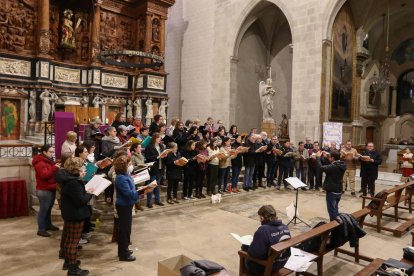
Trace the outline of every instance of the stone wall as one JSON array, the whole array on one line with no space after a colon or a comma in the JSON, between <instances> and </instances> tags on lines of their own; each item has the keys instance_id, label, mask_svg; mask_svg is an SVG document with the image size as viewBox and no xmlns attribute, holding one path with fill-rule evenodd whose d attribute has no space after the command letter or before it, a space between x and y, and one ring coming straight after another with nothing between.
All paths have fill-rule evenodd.
<instances>
[{"instance_id":1,"label":"stone wall","mask_svg":"<svg viewBox=\"0 0 414 276\"><path fill-rule=\"evenodd\" d=\"M167 23L167 48L172 47L167 52L166 59L167 71L172 72L181 68L181 77L170 76L168 90L170 97L184 100L182 108L182 119L199 117L203 120L210 115L217 119L223 119L226 125L234 124L237 113L243 112L233 100L239 96L236 88L231 86L231 82L237 80L234 75L238 72L234 60L238 58L235 54L235 44L238 33L245 19L254 8L261 0L233 0L199 1L183 0L181 4L178 3L170 9L170 15L181 15L176 17L171 16ZM292 74L290 130L291 136L295 141L301 139L306 135L311 136L314 140L321 137L320 107L322 50L322 41L328 36L332 19L343 1L339 0L308 0L300 1L278 0L268 0L280 8L287 18L292 34L293 51L292 60ZM170 107L170 115L178 115L179 105ZM181 55L181 63L175 59ZM247 97L243 101L250 102Z\"/></svg>"}]
</instances>

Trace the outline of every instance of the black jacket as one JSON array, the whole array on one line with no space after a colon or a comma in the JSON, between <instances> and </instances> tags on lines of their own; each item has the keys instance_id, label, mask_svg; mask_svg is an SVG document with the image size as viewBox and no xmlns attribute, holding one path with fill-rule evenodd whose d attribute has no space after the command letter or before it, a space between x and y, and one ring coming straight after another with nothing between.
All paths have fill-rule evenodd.
<instances>
[{"instance_id":1,"label":"black jacket","mask_svg":"<svg viewBox=\"0 0 414 276\"><path fill-rule=\"evenodd\" d=\"M178 152L182 153L184 151L185 147L186 144L188 140L187 138L187 134L184 130L174 129L173 134L173 138L177 144L178 146Z\"/></svg>"},{"instance_id":2,"label":"black jacket","mask_svg":"<svg viewBox=\"0 0 414 276\"><path fill-rule=\"evenodd\" d=\"M186 158L186 159L190 161L185 165L184 170L186 174L191 174L191 175L195 174L195 172L198 166L198 163L196 159L195 160L195 156L197 156L197 152L194 150L189 150L191 151L184 150L182 156Z\"/></svg>"},{"instance_id":3,"label":"black jacket","mask_svg":"<svg viewBox=\"0 0 414 276\"><path fill-rule=\"evenodd\" d=\"M261 153L256 153L255 161L256 166L265 166L265 161L266 155L265 157L266 153L264 152L259 152ZM263 141L262 143L255 143L257 144L257 148L259 148L266 145Z\"/></svg>"},{"instance_id":4,"label":"black jacket","mask_svg":"<svg viewBox=\"0 0 414 276\"><path fill-rule=\"evenodd\" d=\"M253 143L249 140L247 140L245 144L246 147L249 147L249 150L245 153L243 154L243 158L244 166L251 167L255 165L256 163L256 152L254 152L258 149L258 145L257 143Z\"/></svg>"},{"instance_id":5,"label":"black jacket","mask_svg":"<svg viewBox=\"0 0 414 276\"><path fill-rule=\"evenodd\" d=\"M326 173L326 176L323 184L323 188L328 192L338 193L342 193L342 182L343 176L346 170L346 166L344 162L342 161L336 161L328 165L322 165L320 157L316 157L317 161L318 167L321 171Z\"/></svg>"},{"instance_id":6,"label":"black jacket","mask_svg":"<svg viewBox=\"0 0 414 276\"><path fill-rule=\"evenodd\" d=\"M278 164L285 167L290 167L293 161L293 158L291 157L285 157L284 155L290 152L294 152L293 151L291 148L287 148L284 146L283 145L280 149L282 150L282 153L280 157L279 156L279 160Z\"/></svg>"},{"instance_id":7,"label":"black jacket","mask_svg":"<svg viewBox=\"0 0 414 276\"><path fill-rule=\"evenodd\" d=\"M374 161L375 162L364 161L360 160L361 164L360 176L363 177L368 177L372 179L377 179L378 177L378 167L382 162L382 160L380 154L376 151L371 151L365 150L362 154L362 156L370 156Z\"/></svg>"},{"instance_id":8,"label":"black jacket","mask_svg":"<svg viewBox=\"0 0 414 276\"><path fill-rule=\"evenodd\" d=\"M162 159L158 159L159 154L155 147L149 145L145 150L145 157L146 163L155 162L153 166L151 167L150 171L150 175L154 175L157 173L163 169L163 165ZM160 154L163 150L164 152L165 147L161 144L159 144L160 148ZM162 168L161 170L159 168L159 162L161 162Z\"/></svg>"},{"instance_id":9,"label":"black jacket","mask_svg":"<svg viewBox=\"0 0 414 276\"><path fill-rule=\"evenodd\" d=\"M166 158L166 173L167 179L175 180L179 180L181 176L182 168L181 166L178 166L174 164L175 161L181 158L179 151L175 154L170 152Z\"/></svg>"},{"instance_id":10,"label":"black jacket","mask_svg":"<svg viewBox=\"0 0 414 276\"><path fill-rule=\"evenodd\" d=\"M278 157L271 151L274 149L280 149L280 144L278 143L274 144L270 143L269 142L268 147L265 153L266 155L266 162L269 164L273 164L277 163L278 159Z\"/></svg>"},{"instance_id":11,"label":"black jacket","mask_svg":"<svg viewBox=\"0 0 414 276\"><path fill-rule=\"evenodd\" d=\"M349 214L341 213L335 219L340 225L333 230L330 242L328 246L329 249L333 249L339 247L343 245L349 241L350 247L354 247L358 246L359 242L359 238L360 238L366 235L366 233L359 225L353 216Z\"/></svg>"},{"instance_id":12,"label":"black jacket","mask_svg":"<svg viewBox=\"0 0 414 276\"><path fill-rule=\"evenodd\" d=\"M69 174L65 169L59 169L56 174L56 178L57 182L61 184L61 215L65 221L80 221L85 219L91 216L89 209L87 205L92 196L92 195L86 193L83 180L80 179L79 175L75 175Z\"/></svg>"},{"instance_id":13,"label":"black jacket","mask_svg":"<svg viewBox=\"0 0 414 276\"><path fill-rule=\"evenodd\" d=\"M153 133L156 132L158 125L154 122L152 122L149 127L149 134L151 137Z\"/></svg>"},{"instance_id":14,"label":"black jacket","mask_svg":"<svg viewBox=\"0 0 414 276\"><path fill-rule=\"evenodd\" d=\"M232 166L235 166L241 168L243 165L243 161L242 154L238 154L236 157L231 160ZM231 147L232 149L236 149L240 146L242 145L236 142L234 142Z\"/></svg>"}]
</instances>

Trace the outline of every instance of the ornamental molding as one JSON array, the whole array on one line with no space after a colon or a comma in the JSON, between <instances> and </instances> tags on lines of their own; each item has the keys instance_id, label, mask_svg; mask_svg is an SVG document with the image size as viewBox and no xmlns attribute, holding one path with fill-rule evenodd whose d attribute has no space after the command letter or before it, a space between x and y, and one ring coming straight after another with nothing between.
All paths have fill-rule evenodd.
<instances>
[{"instance_id":1,"label":"ornamental molding","mask_svg":"<svg viewBox=\"0 0 414 276\"><path fill-rule=\"evenodd\" d=\"M101 71L99 70L94 70L93 73L93 84L97 84L99 85L101 81Z\"/></svg>"},{"instance_id":2,"label":"ornamental molding","mask_svg":"<svg viewBox=\"0 0 414 276\"><path fill-rule=\"evenodd\" d=\"M0 74L29 77L31 76L31 62L29 61L20 60L7 58L0 57Z\"/></svg>"},{"instance_id":3,"label":"ornamental molding","mask_svg":"<svg viewBox=\"0 0 414 276\"><path fill-rule=\"evenodd\" d=\"M106 73L102 73L102 86L117 88L121 88L126 89L128 88L128 77L126 76L112 74Z\"/></svg>"},{"instance_id":4,"label":"ornamental molding","mask_svg":"<svg viewBox=\"0 0 414 276\"><path fill-rule=\"evenodd\" d=\"M55 71L54 69L55 75L54 80L57 81L69 83L78 84L80 83L80 70L61 67L55 66Z\"/></svg>"},{"instance_id":5,"label":"ornamental molding","mask_svg":"<svg viewBox=\"0 0 414 276\"><path fill-rule=\"evenodd\" d=\"M40 77L45 78L49 78L49 64L50 63L41 61L40 64Z\"/></svg>"}]
</instances>

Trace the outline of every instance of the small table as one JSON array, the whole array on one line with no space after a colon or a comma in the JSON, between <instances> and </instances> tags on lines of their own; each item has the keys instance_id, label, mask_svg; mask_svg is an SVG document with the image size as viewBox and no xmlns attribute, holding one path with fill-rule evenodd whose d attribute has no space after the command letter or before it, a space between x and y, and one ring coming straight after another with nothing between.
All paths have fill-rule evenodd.
<instances>
[{"instance_id":1,"label":"small table","mask_svg":"<svg viewBox=\"0 0 414 276\"><path fill-rule=\"evenodd\" d=\"M29 216L27 191L26 182L24 179L16 178L4 178L0 180L0 218L5 218L21 216Z\"/></svg>"}]
</instances>

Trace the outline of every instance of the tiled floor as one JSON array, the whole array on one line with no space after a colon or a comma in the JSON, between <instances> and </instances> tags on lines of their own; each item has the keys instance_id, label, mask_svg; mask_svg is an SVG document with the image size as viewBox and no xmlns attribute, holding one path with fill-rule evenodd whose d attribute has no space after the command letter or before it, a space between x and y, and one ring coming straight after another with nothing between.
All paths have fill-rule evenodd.
<instances>
[{"instance_id":1,"label":"tiled floor","mask_svg":"<svg viewBox=\"0 0 414 276\"><path fill-rule=\"evenodd\" d=\"M182 204L181 208L164 208L158 212L139 212L133 221L132 236L132 245L137 261L130 263L125 263L117 261L117 246L110 242L112 227L112 220L103 221L99 230L93 233L90 244L86 245L79 255L83 267L90 270L92 275L157 275L157 261L183 253L193 259L209 259L221 264L228 269L231 275L238 275L239 260L237 253L240 247L239 243L230 236L230 231L242 235L253 234L259 225L256 213L259 207L264 204L271 204L275 206L281 219L287 224L286 208L295 198L293 192L277 191L273 188L231 197L224 197L221 204L212 205L208 203L196 205L190 204ZM63 262L57 258L61 232L54 232L52 238L44 238L36 236L36 216L0 220L0 253L1 275L66 275L61 269ZM391 258L400 259L402 255L402 248L411 244L411 235L406 234L401 238L395 238L388 232L378 233L371 228L366 228L368 235L361 240L360 253L373 257ZM324 192L300 192L299 211L300 217L313 225L327 217ZM325 275L352 275L364 266L354 263L346 256L335 257L330 252L324 259ZM340 203L340 212L352 212L361 208L361 199L345 194ZM303 224L290 227L293 235L308 229ZM309 270L315 271L317 265L313 264ZM63 226L60 220L56 225Z\"/></svg>"}]
</instances>

